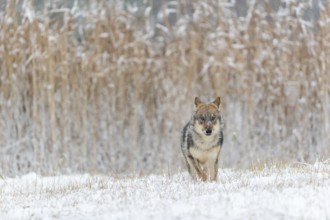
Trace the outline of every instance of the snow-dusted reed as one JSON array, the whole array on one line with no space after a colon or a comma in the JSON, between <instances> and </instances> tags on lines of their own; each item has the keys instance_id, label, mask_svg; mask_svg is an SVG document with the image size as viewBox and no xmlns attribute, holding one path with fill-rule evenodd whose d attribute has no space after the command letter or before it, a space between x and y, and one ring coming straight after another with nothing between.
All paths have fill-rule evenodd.
<instances>
[{"instance_id":1,"label":"snow-dusted reed","mask_svg":"<svg viewBox=\"0 0 330 220\"><path fill-rule=\"evenodd\" d=\"M330 164L317 163L313 165L298 165L289 167L266 167L247 170L240 170L226 169L220 170L219 181L215 183L194 182L185 171L175 174L155 175L136 177L122 177L91 175L81 175L42 177L33 173L20 177L0 180L0 193L1 197L0 210L0 219L108 219L114 220L119 219L214 219L316 219L321 220L330 218Z\"/></svg>"},{"instance_id":2,"label":"snow-dusted reed","mask_svg":"<svg viewBox=\"0 0 330 220\"><path fill-rule=\"evenodd\" d=\"M219 163L227 167L274 161L313 161L317 158L323 159L330 156L330 42L330 5L324 1L275 1L270 6L264 1L250 1L246 15L238 17L233 8L232 1L222 0L173 1L161 8L156 20L150 15L154 10L151 5L125 8L122 3L131 1L85 1L91 4L82 5L80 0L68 8L56 8L58 1L44 1L45 8L34 9L33 4L40 1L5 1L5 11L0 11L0 175L14 175L30 172L49 175L65 173L88 172L108 173L113 172L140 172L147 173L163 169L177 169L182 163L179 139L181 130L192 114L194 96L200 96L205 101L210 101L218 95L222 97L222 110L225 121L224 144ZM315 16L307 16L310 9L319 9ZM175 14L176 22L169 18Z\"/></svg>"}]
</instances>

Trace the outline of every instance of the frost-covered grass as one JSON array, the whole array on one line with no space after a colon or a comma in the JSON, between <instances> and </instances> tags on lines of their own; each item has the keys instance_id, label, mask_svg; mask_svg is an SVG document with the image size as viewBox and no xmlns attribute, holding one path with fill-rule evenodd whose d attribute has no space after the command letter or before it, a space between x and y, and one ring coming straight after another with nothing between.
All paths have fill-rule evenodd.
<instances>
[{"instance_id":1,"label":"frost-covered grass","mask_svg":"<svg viewBox=\"0 0 330 220\"><path fill-rule=\"evenodd\" d=\"M233 9L235 0L213 0L171 1L161 7L157 22L153 20L151 14L154 10L152 1L92 1L84 7L79 0L72 7L54 3L66 1L51 1L13 0L4 2L5 10L0 12L0 173L13 176L33 172L49 175L56 173L76 173L147 172L152 173L165 167L175 168L181 165L182 160L179 144L180 132L193 113L193 100L196 95L209 102L217 96L221 96L221 108L225 122L225 139L221 162L226 167L246 166L258 160L261 164L268 161L309 162L330 157L330 58L330 4L325 1L249 1L248 8L245 16L239 18ZM149 2L144 8L124 7L123 2ZM316 17L306 18L306 13L314 8L319 10ZM37 10L33 6L35 2L44 2L44 8ZM176 22L170 25L169 14L176 13ZM277 8L266 2L277 2Z\"/></svg>"},{"instance_id":2,"label":"frost-covered grass","mask_svg":"<svg viewBox=\"0 0 330 220\"><path fill-rule=\"evenodd\" d=\"M21 177L0 179L0 219L188 219L222 219L226 218L233 219L330 219L330 164L322 163L317 163L313 165L303 165L276 167L256 168L247 170L221 169L219 179L216 183L193 182L185 171L169 175L154 175L135 177L121 177L94 175L81 175L42 177L33 173Z\"/></svg>"}]
</instances>

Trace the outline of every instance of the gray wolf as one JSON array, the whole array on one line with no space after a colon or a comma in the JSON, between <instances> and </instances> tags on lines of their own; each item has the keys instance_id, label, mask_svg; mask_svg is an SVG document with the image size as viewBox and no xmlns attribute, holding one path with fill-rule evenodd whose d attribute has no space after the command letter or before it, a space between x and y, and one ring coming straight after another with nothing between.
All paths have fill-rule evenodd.
<instances>
[{"instance_id":1,"label":"gray wolf","mask_svg":"<svg viewBox=\"0 0 330 220\"><path fill-rule=\"evenodd\" d=\"M219 96L212 102L208 104L204 103L196 96L194 103L195 103L195 110L191 119L185 126L183 129L181 139L181 149L189 172L193 179L205 181L217 181L218 165L218 160L224 139L223 134L223 123L220 110L219 109L221 100Z\"/></svg>"}]
</instances>

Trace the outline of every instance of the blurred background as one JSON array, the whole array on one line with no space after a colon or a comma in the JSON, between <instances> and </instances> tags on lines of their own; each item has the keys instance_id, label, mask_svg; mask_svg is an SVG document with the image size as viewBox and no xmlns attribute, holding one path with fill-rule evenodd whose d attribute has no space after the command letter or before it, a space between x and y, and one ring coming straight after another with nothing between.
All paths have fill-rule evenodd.
<instances>
[{"instance_id":1,"label":"blurred background","mask_svg":"<svg viewBox=\"0 0 330 220\"><path fill-rule=\"evenodd\" d=\"M225 122L225 139L220 158L220 166L240 168L265 163L313 162L317 160L327 160L330 156L330 8L328 1L314 0L309 1L273 0L266 1L228 0L171 1L159 0L94 1L36 0L1 0L0 5L0 174L11 176L32 172L48 175L63 173L136 173L145 174L167 170L173 172L185 168L180 148L180 134L183 127L191 117L194 109L193 101L195 96L200 96L205 102L212 101L217 95L222 97L221 109Z\"/></svg>"}]
</instances>

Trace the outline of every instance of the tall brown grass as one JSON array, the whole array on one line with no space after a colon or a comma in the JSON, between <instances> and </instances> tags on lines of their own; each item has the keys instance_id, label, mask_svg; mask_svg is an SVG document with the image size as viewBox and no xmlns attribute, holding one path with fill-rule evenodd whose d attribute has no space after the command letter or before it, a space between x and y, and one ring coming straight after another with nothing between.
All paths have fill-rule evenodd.
<instances>
[{"instance_id":1,"label":"tall brown grass","mask_svg":"<svg viewBox=\"0 0 330 220\"><path fill-rule=\"evenodd\" d=\"M302 14L310 5L303 3L298 5L287 3L275 10L268 5L259 3L250 6L245 17L238 17L228 4L206 0L173 4L176 10L177 23L170 24L166 5L161 10L160 22L156 24L149 14L150 10L124 10L121 5L104 2L95 3L82 10L64 8L39 11L35 10L30 1L24 1L22 10L17 10L16 1L8 1L5 11L0 14L0 153L1 174L10 175L33 171L46 174L61 172L150 172L161 169L178 169L182 164L179 139L181 129L190 118L193 111L193 98L200 95L207 102L219 94L222 98L222 111L225 118L225 140L221 157L222 166L235 167L270 161L312 161L330 157L330 21L330 9L328 5L321 7L319 20L311 21L302 19Z\"/></svg>"}]
</instances>

